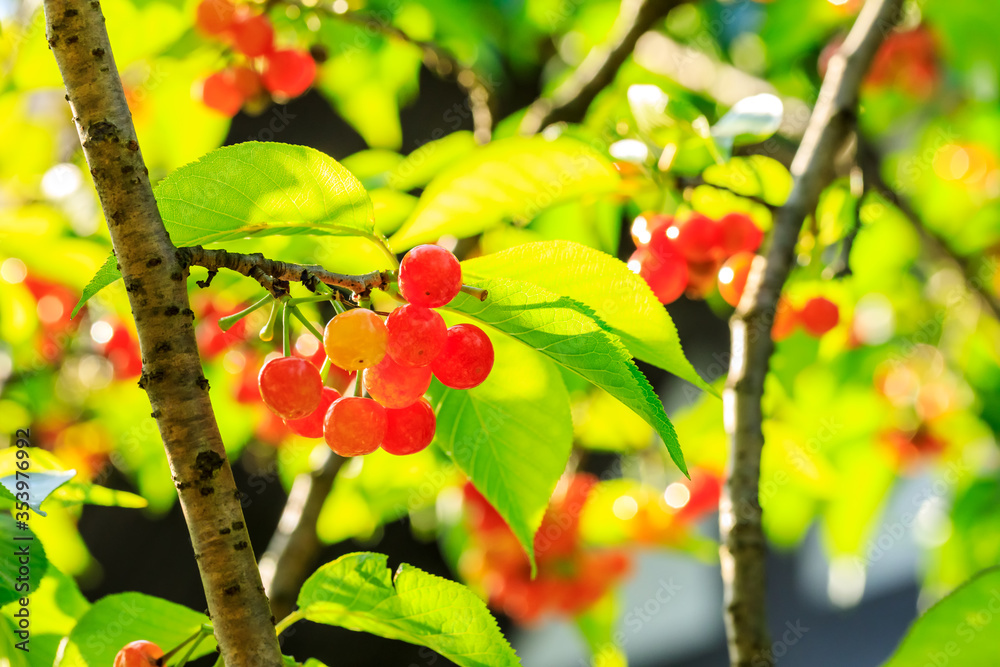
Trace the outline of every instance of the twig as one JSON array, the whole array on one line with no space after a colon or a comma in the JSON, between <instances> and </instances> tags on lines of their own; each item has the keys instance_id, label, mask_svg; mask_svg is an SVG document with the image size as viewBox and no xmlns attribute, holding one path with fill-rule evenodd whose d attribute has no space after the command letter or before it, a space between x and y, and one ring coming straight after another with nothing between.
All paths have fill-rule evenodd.
<instances>
[{"instance_id":1,"label":"twig","mask_svg":"<svg viewBox=\"0 0 1000 667\"><path fill-rule=\"evenodd\" d=\"M473 123L475 140L481 144L489 143L492 135L493 115L490 107L491 91L484 78L472 68L463 64L451 53L433 41L416 39L397 27L390 24L373 15L354 11L336 12L331 4L321 3L309 6L298 0L279 0L283 4L291 4L306 10L318 10L337 19L379 32L388 37L412 44L421 50L424 65L441 79L454 81L467 96Z\"/></svg>"},{"instance_id":2,"label":"twig","mask_svg":"<svg viewBox=\"0 0 1000 667\"><path fill-rule=\"evenodd\" d=\"M535 134L551 124L559 121L574 122L581 120L598 93L610 84L635 47L637 41L674 7L684 4L687 0L622 0L618 16L611 30L608 44L591 50L569 79L557 88L550 97L538 98L528 109L518 130L523 134Z\"/></svg>"},{"instance_id":3,"label":"twig","mask_svg":"<svg viewBox=\"0 0 1000 667\"><path fill-rule=\"evenodd\" d=\"M299 475L294 481L276 530L260 562L260 570L265 589L270 599L272 612L276 618L283 618L291 612L301 585L309 575L319 550L319 543L316 531L317 520L324 502L345 459L331 452L322 466L312 473Z\"/></svg>"},{"instance_id":4,"label":"twig","mask_svg":"<svg viewBox=\"0 0 1000 667\"><path fill-rule=\"evenodd\" d=\"M922 242L936 255L945 259L964 276L967 285L979 298L982 303L991 313L994 318L1000 321L1000 302L988 289L982 276L978 275L966 258L953 250L946 241L929 229L912 205L893 188L886 183L882 176L882 159L876 148L862 136L859 135L857 160L864 175L866 187L870 187L884 202L894 207L908 219L921 238Z\"/></svg>"},{"instance_id":5,"label":"twig","mask_svg":"<svg viewBox=\"0 0 1000 667\"><path fill-rule=\"evenodd\" d=\"M185 278L186 274L167 235L155 201L112 52L99 2L84 0L45 0L46 38L60 70L83 149L102 206L137 327L144 367L138 385L146 390L163 443L193 547L221 655L230 667L278 667L282 662L269 607L246 530L240 500L209 398L208 386L198 354ZM141 550L144 546L134 542L131 548Z\"/></svg>"},{"instance_id":6,"label":"twig","mask_svg":"<svg viewBox=\"0 0 1000 667\"><path fill-rule=\"evenodd\" d=\"M868 0L841 48L832 59L802 141L790 168L794 181L787 203L777 212L768 255L754 262L744 295L731 322L732 348L729 374L723 396L725 423L730 442L727 478L720 504L721 568L724 583L725 615L731 666L742 667L773 664L765 611L765 546L758 493L761 453L763 445L761 400L773 345L769 332L782 288L791 270L798 236L805 217L814 209L822 189L829 181L834 158L852 127L860 84L880 43L894 25L903 0Z\"/></svg>"},{"instance_id":7,"label":"twig","mask_svg":"<svg viewBox=\"0 0 1000 667\"><path fill-rule=\"evenodd\" d=\"M776 211L780 207L770 203L758 196L744 194L736 191L728 187L706 181L703 175L695 176L677 176L675 179L677 186L682 189L704 186L727 192L746 200L752 201L772 211Z\"/></svg>"}]
</instances>

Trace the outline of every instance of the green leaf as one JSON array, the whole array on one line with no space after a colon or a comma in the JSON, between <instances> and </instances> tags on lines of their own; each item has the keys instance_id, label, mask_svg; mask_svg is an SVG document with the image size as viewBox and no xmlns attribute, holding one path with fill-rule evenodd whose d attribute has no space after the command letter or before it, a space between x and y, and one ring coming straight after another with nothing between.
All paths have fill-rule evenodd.
<instances>
[{"instance_id":1,"label":"green leaf","mask_svg":"<svg viewBox=\"0 0 1000 667\"><path fill-rule=\"evenodd\" d=\"M556 294L578 301L589 307L611 332L618 336L633 356L672 373L713 394L715 390L700 377L684 355L676 329L670 316L659 302L646 282L615 257L575 243L563 241L548 241L528 244L463 262L463 274L468 281L512 276Z\"/></svg>"},{"instance_id":2,"label":"green leaf","mask_svg":"<svg viewBox=\"0 0 1000 667\"><path fill-rule=\"evenodd\" d=\"M90 298L104 288L121 278L121 274L118 268L115 256L112 253L106 260L84 289L78 302L74 307L70 317L75 317Z\"/></svg>"},{"instance_id":3,"label":"green leaf","mask_svg":"<svg viewBox=\"0 0 1000 667\"><path fill-rule=\"evenodd\" d=\"M784 205L792 188L792 177L784 165L774 159L760 155L744 157L734 157L726 164L708 166L702 174L706 183L726 188L738 194L746 196L759 197L769 204L776 206Z\"/></svg>"},{"instance_id":4,"label":"green leaf","mask_svg":"<svg viewBox=\"0 0 1000 667\"><path fill-rule=\"evenodd\" d=\"M508 334L605 390L645 419L659 433L677 467L687 475L683 456L674 431L661 402L645 377L636 366L619 338L584 304L571 298L553 293L529 282L496 277L488 278L477 275L474 270L462 268L465 280L490 291L485 303L461 292L448 307L492 326Z\"/></svg>"},{"instance_id":5,"label":"green leaf","mask_svg":"<svg viewBox=\"0 0 1000 667\"><path fill-rule=\"evenodd\" d=\"M0 606L23 597L27 597L38 588L48 566L48 561L42 544L30 529L21 529L17 527L14 517L8 514L0 514L0 542L4 545L7 552L0 561ZM27 578L19 571L23 565L28 571ZM21 557L28 558L27 564L20 562ZM27 555L18 555L23 553L22 549L27 549Z\"/></svg>"},{"instance_id":6,"label":"green leaf","mask_svg":"<svg viewBox=\"0 0 1000 667\"><path fill-rule=\"evenodd\" d=\"M106 596L100 599L83 615L70 633L59 667L106 667L113 664L117 652L128 643L141 639L154 642L166 652L200 630L203 624L209 623L208 617L183 606L155 597L132 592ZM191 658L196 658L213 652L217 645L211 634L199 644ZM113 637L108 633L109 626L119 630Z\"/></svg>"},{"instance_id":7,"label":"green leaf","mask_svg":"<svg viewBox=\"0 0 1000 667\"><path fill-rule=\"evenodd\" d=\"M995 625L1000 609L1000 568L991 568L980 573L935 604L915 621L893 655L883 667L923 667L928 664L989 665L996 663L997 646Z\"/></svg>"},{"instance_id":8,"label":"green leaf","mask_svg":"<svg viewBox=\"0 0 1000 667\"><path fill-rule=\"evenodd\" d=\"M393 250L402 251L420 243L434 241L443 234L466 237L480 233L506 220L530 220L540 211L553 204L584 196L600 195L615 190L620 179L608 159L585 144L568 138L549 140L537 136L502 139L479 148L433 179L426 188L412 216L390 240Z\"/></svg>"},{"instance_id":9,"label":"green leaf","mask_svg":"<svg viewBox=\"0 0 1000 667\"><path fill-rule=\"evenodd\" d=\"M574 620L590 651L594 667L627 667L627 658L625 653L616 641L614 637L621 613L616 591L611 591L594 605L579 615Z\"/></svg>"},{"instance_id":10,"label":"green leaf","mask_svg":"<svg viewBox=\"0 0 1000 667\"><path fill-rule=\"evenodd\" d=\"M447 389L435 380L431 392L437 415L437 443L505 519L533 563L533 542L551 495L569 457L573 435L569 396L555 366L543 356L504 336L494 335L495 362L492 372L482 385L466 391Z\"/></svg>"},{"instance_id":11,"label":"green leaf","mask_svg":"<svg viewBox=\"0 0 1000 667\"><path fill-rule=\"evenodd\" d=\"M373 553L356 553L343 556L321 567L303 584L298 597L299 612L308 620L429 647L461 667L503 667L521 664L516 655L501 633L494 619L481 599L465 586L424 572L410 565L401 564L393 577L387 567L387 556Z\"/></svg>"},{"instance_id":12,"label":"green leaf","mask_svg":"<svg viewBox=\"0 0 1000 667\"><path fill-rule=\"evenodd\" d=\"M174 245L180 247L269 235L298 235L362 236L375 239L373 206L363 186L351 173L329 156L308 147L274 143L246 142L212 151L197 161L175 170L156 186L154 191L163 221ZM98 291L120 277L111 256L84 291L81 304Z\"/></svg>"},{"instance_id":13,"label":"green leaf","mask_svg":"<svg viewBox=\"0 0 1000 667\"><path fill-rule=\"evenodd\" d=\"M472 132L459 131L421 145L408 155L385 176L385 184L394 189L404 191L425 186L436 176L445 169L474 151L477 145Z\"/></svg>"}]
</instances>

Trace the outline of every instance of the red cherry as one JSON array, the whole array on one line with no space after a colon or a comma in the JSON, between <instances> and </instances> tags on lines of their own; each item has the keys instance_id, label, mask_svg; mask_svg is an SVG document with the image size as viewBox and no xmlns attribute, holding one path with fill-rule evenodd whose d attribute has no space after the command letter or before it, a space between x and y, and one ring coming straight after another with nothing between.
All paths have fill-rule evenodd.
<instances>
[{"instance_id":1,"label":"red cherry","mask_svg":"<svg viewBox=\"0 0 1000 667\"><path fill-rule=\"evenodd\" d=\"M320 401L316 409L308 416L298 419L284 420L285 424L294 432L304 437L311 438L318 438L323 437L323 425L328 408L333 402L341 397L341 393L328 387L322 387Z\"/></svg>"},{"instance_id":2,"label":"red cherry","mask_svg":"<svg viewBox=\"0 0 1000 667\"><path fill-rule=\"evenodd\" d=\"M432 364L433 375L446 386L457 389L469 389L477 386L486 380L493 366L494 360L494 352L492 344L487 335L477 326L470 324L460 324L448 328L445 347Z\"/></svg>"},{"instance_id":3,"label":"red cherry","mask_svg":"<svg viewBox=\"0 0 1000 667\"><path fill-rule=\"evenodd\" d=\"M232 68L232 75L234 84L245 100L253 99L261 94L262 89L262 85L259 74L252 68L243 66Z\"/></svg>"},{"instance_id":4,"label":"red cherry","mask_svg":"<svg viewBox=\"0 0 1000 667\"><path fill-rule=\"evenodd\" d=\"M430 308L444 306L458 294L462 286L461 267L456 257L449 251L439 246L431 245L420 245L410 250L402 259L398 274L399 292L410 303Z\"/></svg>"},{"instance_id":5,"label":"red cherry","mask_svg":"<svg viewBox=\"0 0 1000 667\"><path fill-rule=\"evenodd\" d=\"M731 306L737 306L744 291L747 280L755 255L750 252L740 252L729 258L722 266L718 273L718 286L721 297Z\"/></svg>"},{"instance_id":6,"label":"red cherry","mask_svg":"<svg viewBox=\"0 0 1000 667\"><path fill-rule=\"evenodd\" d=\"M316 73L316 64L308 52L295 50L277 50L265 56L265 68L261 76L262 83L266 89L273 93L279 93L289 97L297 97L306 91L313 83Z\"/></svg>"},{"instance_id":7,"label":"red cherry","mask_svg":"<svg viewBox=\"0 0 1000 667\"><path fill-rule=\"evenodd\" d=\"M645 246L651 242L654 231L667 229L673 222L673 218L670 216L659 214L652 212L644 212L635 218L630 230L632 239L637 248Z\"/></svg>"},{"instance_id":8,"label":"red cherry","mask_svg":"<svg viewBox=\"0 0 1000 667\"><path fill-rule=\"evenodd\" d=\"M157 665L156 661L165 654L156 643L142 640L129 643L118 652L114 661L114 667L149 667Z\"/></svg>"},{"instance_id":9,"label":"red cherry","mask_svg":"<svg viewBox=\"0 0 1000 667\"><path fill-rule=\"evenodd\" d=\"M771 337L775 342L779 342L789 337L801 323L798 312L791 303L781 296L777 305L772 326Z\"/></svg>"},{"instance_id":10,"label":"red cherry","mask_svg":"<svg viewBox=\"0 0 1000 667\"><path fill-rule=\"evenodd\" d=\"M224 70L209 76L202 84L202 99L205 105L227 116L232 117L241 109L244 102L244 96L237 85L232 70Z\"/></svg>"},{"instance_id":11,"label":"red cherry","mask_svg":"<svg viewBox=\"0 0 1000 667\"><path fill-rule=\"evenodd\" d=\"M744 213L730 213L723 217L718 223L720 231L720 240L723 253L727 256L731 256L741 252L753 252L758 249L763 238L763 232L757 227L749 216Z\"/></svg>"},{"instance_id":12,"label":"red cherry","mask_svg":"<svg viewBox=\"0 0 1000 667\"><path fill-rule=\"evenodd\" d=\"M393 455L406 455L418 452L426 448L432 441L435 433L436 419L434 412L429 403L424 399L420 399L404 409L386 409L387 426L386 433L381 445L382 449Z\"/></svg>"},{"instance_id":13,"label":"red cherry","mask_svg":"<svg viewBox=\"0 0 1000 667\"><path fill-rule=\"evenodd\" d=\"M721 252L721 230L718 223L704 215L696 213L685 221L668 229L666 235L674 240L677 248L689 262L706 262L715 259Z\"/></svg>"},{"instance_id":14,"label":"red cherry","mask_svg":"<svg viewBox=\"0 0 1000 667\"><path fill-rule=\"evenodd\" d=\"M327 411L324 422L324 438L329 447L338 455L348 457L369 454L378 449L386 433L387 423L385 409L372 399L359 397L344 397L334 401Z\"/></svg>"},{"instance_id":15,"label":"red cherry","mask_svg":"<svg viewBox=\"0 0 1000 667\"><path fill-rule=\"evenodd\" d=\"M196 8L196 26L204 32L210 35L220 35L231 29L235 18L236 6L228 0L202 0Z\"/></svg>"},{"instance_id":16,"label":"red cherry","mask_svg":"<svg viewBox=\"0 0 1000 667\"><path fill-rule=\"evenodd\" d=\"M422 397L429 387L431 378L431 368L427 366L421 367L411 367L399 365L388 354L375 366L365 369L363 376L364 385L373 399L386 408L400 409L411 405Z\"/></svg>"},{"instance_id":17,"label":"red cherry","mask_svg":"<svg viewBox=\"0 0 1000 667\"><path fill-rule=\"evenodd\" d=\"M400 365L416 367L429 365L443 349L447 336L447 327L442 317L433 310L412 304L406 304L391 312L385 322L388 333L386 352Z\"/></svg>"},{"instance_id":18,"label":"red cherry","mask_svg":"<svg viewBox=\"0 0 1000 667\"><path fill-rule=\"evenodd\" d=\"M261 369L258 378L258 383L263 401L273 412L282 418L292 420L306 417L312 413L320 403L323 385L319 372L310 362L294 357L280 357L267 362Z\"/></svg>"},{"instance_id":19,"label":"red cherry","mask_svg":"<svg viewBox=\"0 0 1000 667\"><path fill-rule=\"evenodd\" d=\"M710 472L693 471L691 480L685 483L690 493L689 501L678 510L675 516L678 521L690 523L697 520L706 514L717 511L722 489L722 481L720 477Z\"/></svg>"},{"instance_id":20,"label":"red cherry","mask_svg":"<svg viewBox=\"0 0 1000 667\"><path fill-rule=\"evenodd\" d=\"M816 297L809 300L801 310L799 314L800 321L808 333L815 337L819 337L833 329L839 323L839 310L836 304L824 297Z\"/></svg>"},{"instance_id":21,"label":"red cherry","mask_svg":"<svg viewBox=\"0 0 1000 667\"><path fill-rule=\"evenodd\" d=\"M266 15L259 14L243 17L238 17L232 28L234 42L236 49L251 58L265 55L273 50L274 31L270 21Z\"/></svg>"},{"instance_id":22,"label":"red cherry","mask_svg":"<svg viewBox=\"0 0 1000 667\"><path fill-rule=\"evenodd\" d=\"M648 247L635 250L628 263L629 268L640 275L648 284L661 303L666 304L671 303L681 296L687 286L689 275L687 263L679 255L664 261L658 260L652 255Z\"/></svg>"},{"instance_id":23,"label":"red cherry","mask_svg":"<svg viewBox=\"0 0 1000 667\"><path fill-rule=\"evenodd\" d=\"M689 298L704 299L712 290L716 284L717 277L721 264L721 260L710 260L703 262L688 262L688 268L689 278L686 293Z\"/></svg>"}]
</instances>

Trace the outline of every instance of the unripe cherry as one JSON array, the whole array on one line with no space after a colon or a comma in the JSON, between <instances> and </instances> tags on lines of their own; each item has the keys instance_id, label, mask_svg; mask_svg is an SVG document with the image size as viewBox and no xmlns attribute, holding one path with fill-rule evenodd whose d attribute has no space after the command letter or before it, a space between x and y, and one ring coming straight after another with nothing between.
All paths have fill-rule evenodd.
<instances>
[{"instance_id":1,"label":"unripe cherry","mask_svg":"<svg viewBox=\"0 0 1000 667\"><path fill-rule=\"evenodd\" d=\"M447 335L447 327L442 317L433 310L412 304L406 304L391 312L384 323L388 331L387 354L401 365L416 367L429 365L443 349Z\"/></svg>"},{"instance_id":2,"label":"unripe cherry","mask_svg":"<svg viewBox=\"0 0 1000 667\"><path fill-rule=\"evenodd\" d=\"M302 418L311 414L319 404L323 387L321 376L315 366L306 360L294 357L279 357L265 363L258 376L258 383L263 401L273 412L284 419L292 420Z\"/></svg>"},{"instance_id":3,"label":"unripe cherry","mask_svg":"<svg viewBox=\"0 0 1000 667\"><path fill-rule=\"evenodd\" d=\"M819 337L831 330L839 323L839 310L836 304L823 297L816 297L809 300L799 312L799 320L808 333L815 337Z\"/></svg>"},{"instance_id":4,"label":"unripe cherry","mask_svg":"<svg viewBox=\"0 0 1000 667\"><path fill-rule=\"evenodd\" d=\"M420 245L410 250L402 259L398 274L399 292L410 303L430 308L440 307L445 305L457 295L462 286L461 267L456 257L447 249L433 245Z\"/></svg>"},{"instance_id":5,"label":"unripe cherry","mask_svg":"<svg viewBox=\"0 0 1000 667\"><path fill-rule=\"evenodd\" d=\"M387 425L386 433L381 445L382 449L393 455L409 455L423 450L430 444L434 437L436 425L436 417L427 399L422 398L404 409L386 409Z\"/></svg>"},{"instance_id":6,"label":"unripe cherry","mask_svg":"<svg viewBox=\"0 0 1000 667\"><path fill-rule=\"evenodd\" d=\"M431 371L430 366L418 367L410 367L399 365L387 354L380 363L364 371L363 380L365 387L373 399L386 408L398 409L407 407L421 398L430 387Z\"/></svg>"},{"instance_id":7,"label":"unripe cherry","mask_svg":"<svg viewBox=\"0 0 1000 667\"><path fill-rule=\"evenodd\" d=\"M385 357L388 335L388 331L380 317L369 309L357 308L339 314L332 318L325 327L323 341L324 348L332 363L348 371L354 371L370 367L379 363Z\"/></svg>"},{"instance_id":8,"label":"unripe cherry","mask_svg":"<svg viewBox=\"0 0 1000 667\"><path fill-rule=\"evenodd\" d=\"M432 364L433 375L446 386L457 389L469 389L479 385L488 377L494 362L494 350L488 336L477 326L470 324L458 324L448 329L445 347Z\"/></svg>"},{"instance_id":9,"label":"unripe cherry","mask_svg":"<svg viewBox=\"0 0 1000 667\"><path fill-rule=\"evenodd\" d=\"M156 665L156 661L165 654L160 647L152 642L144 640L138 640L128 644L119 651L116 656L114 662L114 667L151 667Z\"/></svg>"},{"instance_id":10,"label":"unripe cherry","mask_svg":"<svg viewBox=\"0 0 1000 667\"><path fill-rule=\"evenodd\" d=\"M285 424L298 435L309 438L323 438L323 429L325 417L329 407L333 402L341 397L341 393L334 389L327 387L322 387L320 402L314 411L305 417L298 419L284 419Z\"/></svg>"},{"instance_id":11,"label":"unripe cherry","mask_svg":"<svg viewBox=\"0 0 1000 667\"><path fill-rule=\"evenodd\" d=\"M359 397L344 397L334 401L329 408L324 419L324 438L328 446L338 455L348 457L363 455L374 452L381 444L386 432L386 416L384 408L372 399Z\"/></svg>"}]
</instances>

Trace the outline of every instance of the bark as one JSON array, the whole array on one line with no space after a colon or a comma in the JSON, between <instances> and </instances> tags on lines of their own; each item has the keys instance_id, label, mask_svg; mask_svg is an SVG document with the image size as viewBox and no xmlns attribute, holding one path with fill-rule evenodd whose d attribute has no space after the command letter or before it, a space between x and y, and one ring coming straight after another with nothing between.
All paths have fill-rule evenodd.
<instances>
[{"instance_id":1,"label":"bark","mask_svg":"<svg viewBox=\"0 0 1000 667\"><path fill-rule=\"evenodd\" d=\"M755 261L744 295L731 322L731 357L729 374L723 396L726 429L729 436L730 452L726 481L720 506L721 564L724 587L725 615L731 666L738 667L773 665L765 609L765 546L758 493L761 454L763 445L761 400L773 346L770 331L781 290L793 266L795 247L804 218L813 211L820 193L829 182L834 159L854 125L858 91L877 48L893 28L902 0L868 0L839 52L831 60L813 112L790 169L795 182L787 202L776 214L771 241L766 258Z\"/></svg>"},{"instance_id":2,"label":"bark","mask_svg":"<svg viewBox=\"0 0 1000 667\"><path fill-rule=\"evenodd\" d=\"M588 108L599 92L612 82L620 68L631 54L640 37L649 30L673 8L688 0L622 0L620 12L612 28L608 46L593 49L568 80L557 89L550 98L539 98L528 109L519 129L522 134L535 134L554 122L577 122L583 119Z\"/></svg>"},{"instance_id":3,"label":"bark","mask_svg":"<svg viewBox=\"0 0 1000 667\"><path fill-rule=\"evenodd\" d=\"M136 324L144 366L139 385L146 390L163 442L190 535L217 640L226 663L232 667L279 666L281 659L271 614L249 542L240 501L211 406L208 387L198 355L187 291L187 272L167 234L157 208L112 53L99 2L88 0L45 0L47 41L58 63L81 142L105 216Z\"/></svg>"}]
</instances>

